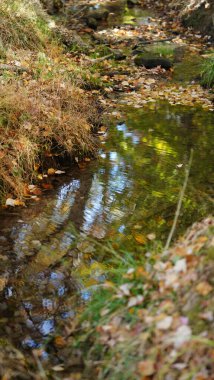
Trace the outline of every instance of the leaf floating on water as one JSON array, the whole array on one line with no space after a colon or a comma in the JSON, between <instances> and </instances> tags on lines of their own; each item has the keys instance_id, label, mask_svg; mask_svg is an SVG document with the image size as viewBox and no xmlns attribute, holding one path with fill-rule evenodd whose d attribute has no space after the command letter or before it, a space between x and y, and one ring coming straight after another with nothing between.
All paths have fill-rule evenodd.
<instances>
[{"instance_id":1,"label":"leaf floating on water","mask_svg":"<svg viewBox=\"0 0 214 380\"><path fill-rule=\"evenodd\" d=\"M43 183L42 186L45 190L52 190L53 189L53 185L50 183Z\"/></svg>"},{"instance_id":2,"label":"leaf floating on water","mask_svg":"<svg viewBox=\"0 0 214 380\"><path fill-rule=\"evenodd\" d=\"M56 174L58 175L65 174L65 171L60 170L56 170L55 173Z\"/></svg>"},{"instance_id":3,"label":"leaf floating on water","mask_svg":"<svg viewBox=\"0 0 214 380\"><path fill-rule=\"evenodd\" d=\"M6 278L2 277L1 279L0 277L0 290L1 292L4 288L7 282Z\"/></svg>"},{"instance_id":4,"label":"leaf floating on water","mask_svg":"<svg viewBox=\"0 0 214 380\"><path fill-rule=\"evenodd\" d=\"M64 337L60 336L56 336L54 340L54 345L61 348L66 346L66 339L65 341Z\"/></svg>"},{"instance_id":5,"label":"leaf floating on water","mask_svg":"<svg viewBox=\"0 0 214 380\"><path fill-rule=\"evenodd\" d=\"M152 241L153 240L157 239L156 238L156 234L155 233L151 233L147 235L147 238Z\"/></svg>"},{"instance_id":6,"label":"leaf floating on water","mask_svg":"<svg viewBox=\"0 0 214 380\"><path fill-rule=\"evenodd\" d=\"M56 171L54 168L49 168L47 172L49 176L50 175L54 175Z\"/></svg>"},{"instance_id":7,"label":"leaf floating on water","mask_svg":"<svg viewBox=\"0 0 214 380\"><path fill-rule=\"evenodd\" d=\"M5 203L6 206L12 206L10 207L21 206L25 206L25 203L22 201L18 199L7 198L6 202Z\"/></svg>"},{"instance_id":8,"label":"leaf floating on water","mask_svg":"<svg viewBox=\"0 0 214 380\"><path fill-rule=\"evenodd\" d=\"M139 235L135 235L135 239L137 242L137 243L141 244L145 244L146 240L146 237L143 235L137 234Z\"/></svg>"},{"instance_id":9,"label":"leaf floating on water","mask_svg":"<svg viewBox=\"0 0 214 380\"><path fill-rule=\"evenodd\" d=\"M52 370L56 372L60 372L64 371L64 366L62 365L57 365L53 367L52 366Z\"/></svg>"}]
</instances>

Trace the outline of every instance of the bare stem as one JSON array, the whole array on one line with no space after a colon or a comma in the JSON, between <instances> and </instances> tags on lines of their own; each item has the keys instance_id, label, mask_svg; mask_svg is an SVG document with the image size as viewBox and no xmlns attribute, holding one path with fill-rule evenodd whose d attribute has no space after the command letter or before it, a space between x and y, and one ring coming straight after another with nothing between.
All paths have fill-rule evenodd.
<instances>
[{"instance_id":1,"label":"bare stem","mask_svg":"<svg viewBox=\"0 0 214 380\"><path fill-rule=\"evenodd\" d=\"M175 231L180 213L181 209L182 203L187 185L189 177L191 167L192 163L193 155L193 149L191 149L190 156L188 164L186 168L186 172L184 181L183 186L180 192L179 198L175 215L173 222L172 228L171 229L165 246L164 251L165 253L169 248L170 244Z\"/></svg>"}]
</instances>

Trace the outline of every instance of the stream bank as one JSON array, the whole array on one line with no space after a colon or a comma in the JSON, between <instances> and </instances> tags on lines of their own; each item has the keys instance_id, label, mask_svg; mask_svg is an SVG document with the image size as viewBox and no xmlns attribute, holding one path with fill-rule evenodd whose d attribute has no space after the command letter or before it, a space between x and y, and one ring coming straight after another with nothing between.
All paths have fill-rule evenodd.
<instances>
[{"instance_id":1,"label":"stream bank","mask_svg":"<svg viewBox=\"0 0 214 380\"><path fill-rule=\"evenodd\" d=\"M212 305L208 303L213 292L212 271L212 218L206 219L201 224L194 226L185 239L166 256L162 256L163 247L172 226L178 198L192 148L194 153L190 176L176 232L176 237L183 234L194 221L203 219L209 214L213 205L212 169L213 111L212 96L197 83L197 73L191 71L193 61L206 44L191 43L190 50L194 52L189 63L189 40L185 47L187 51L173 73L157 68L149 70L134 65L130 52L136 41L143 33L147 40L170 37L168 30L159 30L159 17L138 10L125 23L122 27L112 27L95 32L90 30L81 34L83 41L91 35L97 41L91 54L77 51L68 53L83 69L88 67L94 80L90 80L91 91L98 96L102 106L107 108L105 120L113 120L100 129L100 147L98 161L88 161L72 169L66 168L66 175L46 197L26 209L12 210L1 218L1 257L3 263L1 277L1 339L3 368L2 375L11 378L96 379L179 378L210 378L212 353L211 330L213 322ZM122 62L112 58L93 61L108 55L109 43L126 52L128 59ZM185 310L183 297L186 292L188 306ZM176 340L179 332L183 339L180 346ZM197 335L197 351L191 340ZM105 284L104 293L95 292ZM167 54L175 54L170 44ZM187 342L191 347L182 355ZM166 285L163 271L168 273ZM132 362L128 371L128 355ZM136 17L141 20L135 26ZM181 63L186 69L178 69Z\"/></svg>"}]
</instances>

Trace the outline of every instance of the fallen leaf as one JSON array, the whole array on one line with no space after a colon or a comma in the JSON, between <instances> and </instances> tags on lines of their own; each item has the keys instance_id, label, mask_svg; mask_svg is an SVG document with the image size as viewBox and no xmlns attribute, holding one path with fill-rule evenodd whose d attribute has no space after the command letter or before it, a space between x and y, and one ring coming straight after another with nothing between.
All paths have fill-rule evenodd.
<instances>
[{"instance_id":1,"label":"fallen leaf","mask_svg":"<svg viewBox=\"0 0 214 380\"><path fill-rule=\"evenodd\" d=\"M18 199L16 199L8 198L6 201L5 205L8 206L13 206L11 207L20 206L25 206L25 203L22 201Z\"/></svg>"},{"instance_id":2,"label":"fallen leaf","mask_svg":"<svg viewBox=\"0 0 214 380\"><path fill-rule=\"evenodd\" d=\"M143 235L137 234L139 235L135 235L135 237L134 237L137 242L137 243L141 244L145 244L146 240L146 237Z\"/></svg>"},{"instance_id":3,"label":"fallen leaf","mask_svg":"<svg viewBox=\"0 0 214 380\"><path fill-rule=\"evenodd\" d=\"M60 170L56 170L55 173L56 174L58 175L65 174L65 171Z\"/></svg>"},{"instance_id":4,"label":"fallen leaf","mask_svg":"<svg viewBox=\"0 0 214 380\"><path fill-rule=\"evenodd\" d=\"M52 190L53 189L53 185L49 183L43 183L42 186L45 190Z\"/></svg>"},{"instance_id":5,"label":"fallen leaf","mask_svg":"<svg viewBox=\"0 0 214 380\"><path fill-rule=\"evenodd\" d=\"M174 271L177 273L183 272L184 274L187 270L186 259L181 259L177 261L174 267Z\"/></svg>"},{"instance_id":6,"label":"fallen leaf","mask_svg":"<svg viewBox=\"0 0 214 380\"><path fill-rule=\"evenodd\" d=\"M152 241L153 240L155 240L156 236L156 234L155 233L151 233L147 235L147 238Z\"/></svg>"},{"instance_id":7,"label":"fallen leaf","mask_svg":"<svg viewBox=\"0 0 214 380\"><path fill-rule=\"evenodd\" d=\"M138 363L138 370L140 374L146 376L150 376L154 374L155 372L155 363L153 361L149 360L145 360Z\"/></svg>"},{"instance_id":8,"label":"fallen leaf","mask_svg":"<svg viewBox=\"0 0 214 380\"><path fill-rule=\"evenodd\" d=\"M183 325L182 325L175 331L169 339L168 342L174 344L175 348L180 348L183 344L188 342L189 341L190 341L192 334L191 328L189 326Z\"/></svg>"},{"instance_id":9,"label":"fallen leaf","mask_svg":"<svg viewBox=\"0 0 214 380\"><path fill-rule=\"evenodd\" d=\"M130 298L127 306L130 308L131 307L141 304L143 302L144 298L142 295L137 295L136 297L132 297Z\"/></svg>"},{"instance_id":10,"label":"fallen leaf","mask_svg":"<svg viewBox=\"0 0 214 380\"><path fill-rule=\"evenodd\" d=\"M56 336L54 340L55 347L56 346L60 348L64 347L66 346L66 342L64 338L61 336Z\"/></svg>"},{"instance_id":11,"label":"fallen leaf","mask_svg":"<svg viewBox=\"0 0 214 380\"><path fill-rule=\"evenodd\" d=\"M129 296L130 294L130 288L133 286L129 283L126 283L122 285L119 287L120 291L124 294L122 295Z\"/></svg>"},{"instance_id":12,"label":"fallen leaf","mask_svg":"<svg viewBox=\"0 0 214 380\"><path fill-rule=\"evenodd\" d=\"M170 316L166 316L166 317L157 322L156 327L158 328L156 329L163 330L167 330L171 327L173 320L174 319Z\"/></svg>"},{"instance_id":13,"label":"fallen leaf","mask_svg":"<svg viewBox=\"0 0 214 380\"><path fill-rule=\"evenodd\" d=\"M64 371L64 368L62 364L61 365L57 365L53 367L52 368L53 371L60 372Z\"/></svg>"},{"instance_id":14,"label":"fallen leaf","mask_svg":"<svg viewBox=\"0 0 214 380\"><path fill-rule=\"evenodd\" d=\"M49 168L47 172L49 176L50 175L54 175L56 171L54 168Z\"/></svg>"},{"instance_id":15,"label":"fallen leaf","mask_svg":"<svg viewBox=\"0 0 214 380\"><path fill-rule=\"evenodd\" d=\"M204 281L200 283L196 286L197 293L198 292L200 295L204 296L208 295L212 290L213 289L211 285L208 282Z\"/></svg>"}]
</instances>

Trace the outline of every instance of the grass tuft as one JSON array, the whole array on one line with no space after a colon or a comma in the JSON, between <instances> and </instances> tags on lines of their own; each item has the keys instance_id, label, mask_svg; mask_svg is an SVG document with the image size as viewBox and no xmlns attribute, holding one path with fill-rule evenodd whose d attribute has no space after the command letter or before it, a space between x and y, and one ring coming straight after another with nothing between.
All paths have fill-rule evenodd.
<instances>
[{"instance_id":1,"label":"grass tuft","mask_svg":"<svg viewBox=\"0 0 214 380\"><path fill-rule=\"evenodd\" d=\"M203 62L201 77L202 75L202 84L207 87L212 88L214 85L214 54L210 54L210 57L206 58L204 64Z\"/></svg>"},{"instance_id":2,"label":"grass tuft","mask_svg":"<svg viewBox=\"0 0 214 380\"><path fill-rule=\"evenodd\" d=\"M46 20L46 16L38 0L29 1L29 0L22 1L16 0L0 0L0 13L1 17L0 30L0 44L7 48L11 48L18 49L22 48L26 49L33 49L41 47L44 43L46 38L45 35L48 31L48 24Z\"/></svg>"}]
</instances>

